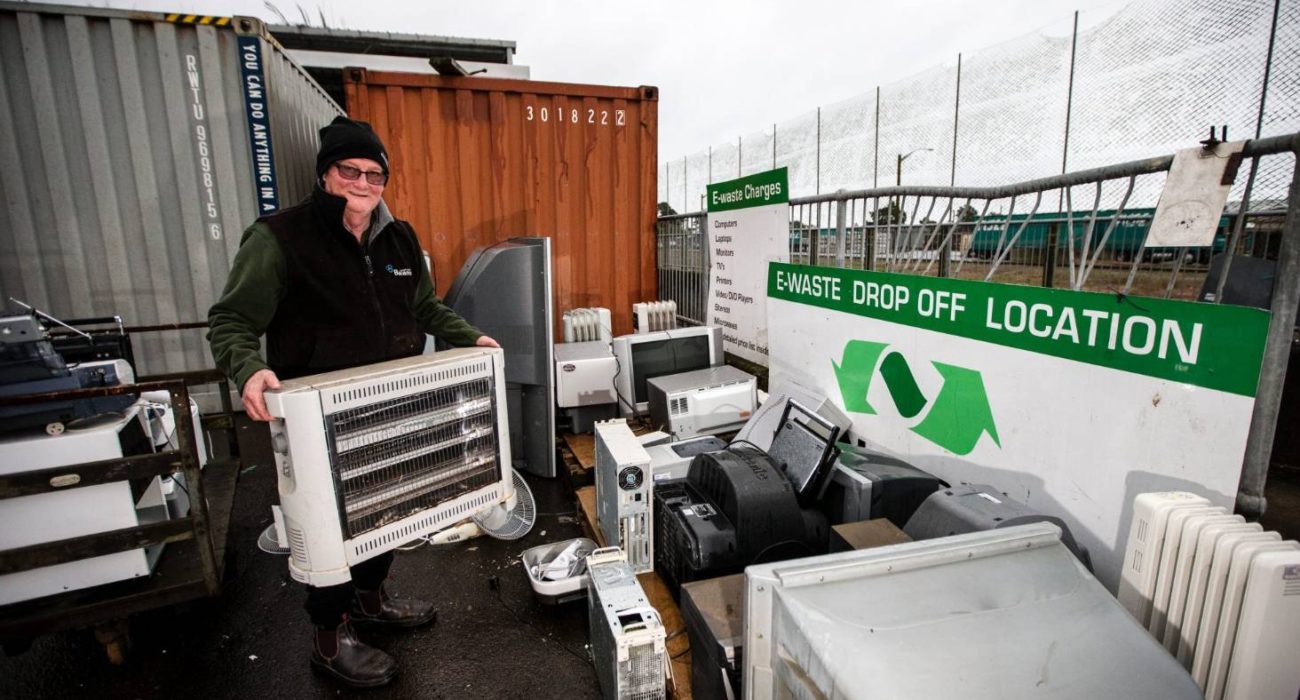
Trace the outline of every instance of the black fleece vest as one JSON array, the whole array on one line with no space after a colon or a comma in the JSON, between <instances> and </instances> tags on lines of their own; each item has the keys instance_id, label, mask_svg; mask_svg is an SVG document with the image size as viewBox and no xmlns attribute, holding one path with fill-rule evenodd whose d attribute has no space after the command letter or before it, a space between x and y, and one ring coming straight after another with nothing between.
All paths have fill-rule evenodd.
<instances>
[{"instance_id":1,"label":"black fleece vest","mask_svg":"<svg viewBox=\"0 0 1300 700\"><path fill-rule=\"evenodd\" d=\"M280 245L287 269L286 291L266 332L268 364L282 380L419 354L425 339L411 310L418 274L424 274L421 248L408 224L395 220L371 236L364 248L343 225L344 200L317 189L307 201L263 219Z\"/></svg>"}]
</instances>

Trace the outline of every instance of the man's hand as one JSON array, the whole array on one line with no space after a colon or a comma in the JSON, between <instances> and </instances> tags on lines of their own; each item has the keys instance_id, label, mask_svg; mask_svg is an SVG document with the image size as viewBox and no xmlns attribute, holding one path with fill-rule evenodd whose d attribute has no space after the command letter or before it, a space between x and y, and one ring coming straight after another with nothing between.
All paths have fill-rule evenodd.
<instances>
[{"instance_id":1,"label":"man's hand","mask_svg":"<svg viewBox=\"0 0 1300 700\"><path fill-rule=\"evenodd\" d=\"M268 412L264 398L264 392L269 389L279 389L281 385L275 373L269 369L264 369L256 372L246 381L242 393L242 398L245 410L248 416L254 420L268 422L272 420L272 416Z\"/></svg>"},{"instance_id":2,"label":"man's hand","mask_svg":"<svg viewBox=\"0 0 1300 700\"><path fill-rule=\"evenodd\" d=\"M475 345L479 347L501 348L498 342L489 336L485 335L481 335L476 341Z\"/></svg>"}]
</instances>

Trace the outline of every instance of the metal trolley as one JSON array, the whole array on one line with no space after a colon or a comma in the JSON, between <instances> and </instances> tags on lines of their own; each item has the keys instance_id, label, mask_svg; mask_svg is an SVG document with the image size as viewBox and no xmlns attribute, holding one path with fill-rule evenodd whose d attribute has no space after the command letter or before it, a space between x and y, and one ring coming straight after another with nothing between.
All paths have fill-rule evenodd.
<instances>
[{"instance_id":1,"label":"metal trolley","mask_svg":"<svg viewBox=\"0 0 1300 700\"><path fill-rule=\"evenodd\" d=\"M145 377L133 384L0 398L0 406L28 405L60 400L166 391L174 409L176 441L164 451L0 475L0 501L113 482L150 480L158 476L183 475L191 507L185 517L0 551L0 575L9 574L167 543L150 575L0 606L0 641L8 653L22 652L37 636L69 629L93 628L112 663L122 663L129 648L128 619L132 614L219 595L226 561L226 545L240 463L228 380L215 369ZM197 427L190 414L190 387L214 383L220 386L221 411L204 416ZM213 456L201 469L195 436L200 428L212 439ZM204 328L204 322L163 326L126 328L127 333Z\"/></svg>"}]
</instances>

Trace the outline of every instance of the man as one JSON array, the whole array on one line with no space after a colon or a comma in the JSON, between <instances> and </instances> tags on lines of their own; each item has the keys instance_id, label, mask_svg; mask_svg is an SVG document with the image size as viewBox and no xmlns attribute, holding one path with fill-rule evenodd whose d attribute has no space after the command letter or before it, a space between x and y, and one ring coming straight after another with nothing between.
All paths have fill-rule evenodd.
<instances>
[{"instance_id":1,"label":"man","mask_svg":"<svg viewBox=\"0 0 1300 700\"><path fill-rule=\"evenodd\" d=\"M260 219L245 231L222 297L209 311L209 342L218 367L240 385L246 413L256 421L270 421L263 392L280 387L280 380L420 354L428 332L456 346L500 347L436 298L417 238L408 223L394 219L380 197L389 178L387 154L381 141L368 124L339 117L319 131L321 144L316 163L317 184L311 196L299 205ZM351 584L308 588L306 609L316 629L311 661L314 669L357 688L388 684L396 673L396 663L389 655L358 640L351 625L394 628L417 627L434 622L437 613L426 601L390 598L383 585L393 558L390 552L351 567ZM259 336L267 337L267 360L259 355Z\"/></svg>"}]
</instances>

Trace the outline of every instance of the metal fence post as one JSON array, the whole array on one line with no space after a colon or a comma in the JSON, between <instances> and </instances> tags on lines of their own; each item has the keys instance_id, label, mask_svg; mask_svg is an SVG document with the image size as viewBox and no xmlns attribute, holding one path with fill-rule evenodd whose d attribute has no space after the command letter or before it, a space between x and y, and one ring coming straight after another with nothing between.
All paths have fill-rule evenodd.
<instances>
[{"instance_id":1,"label":"metal fence post","mask_svg":"<svg viewBox=\"0 0 1300 700\"><path fill-rule=\"evenodd\" d=\"M879 138L880 114L880 87L877 85L876 92L875 108L874 131L873 164L873 171L872 188L878 188L878 172Z\"/></svg>"},{"instance_id":2,"label":"metal fence post","mask_svg":"<svg viewBox=\"0 0 1300 700\"><path fill-rule=\"evenodd\" d=\"M847 190L841 189L836 192L837 198L836 207L836 266L839 268L845 268L846 236L846 223L847 207L848 199L844 196Z\"/></svg>"},{"instance_id":3,"label":"metal fence post","mask_svg":"<svg viewBox=\"0 0 1300 700\"><path fill-rule=\"evenodd\" d=\"M1287 211L1280 244L1269 328L1236 503L1239 512L1250 517L1258 517L1265 512L1267 505L1264 493L1280 408L1281 399L1300 300L1300 153L1295 163L1288 199Z\"/></svg>"},{"instance_id":4,"label":"metal fence post","mask_svg":"<svg viewBox=\"0 0 1300 700\"><path fill-rule=\"evenodd\" d=\"M1062 174L1066 172L1067 165L1071 119L1074 78L1078 32L1078 10L1074 13L1067 93L1067 99L1064 132L1062 160ZM1058 198L1058 212L1062 209L1061 201L1064 197L1064 189Z\"/></svg>"},{"instance_id":5,"label":"metal fence post","mask_svg":"<svg viewBox=\"0 0 1300 700\"><path fill-rule=\"evenodd\" d=\"M959 125L960 105L962 62L962 54L958 53L955 102L951 165L950 180L950 185L955 185L955 177L957 157L958 131Z\"/></svg>"},{"instance_id":6,"label":"metal fence post","mask_svg":"<svg viewBox=\"0 0 1300 700\"><path fill-rule=\"evenodd\" d=\"M1052 222L1049 227L1046 240L1044 268L1042 286L1051 289L1054 285L1054 276L1056 264L1056 254L1059 232L1059 224L1056 222Z\"/></svg>"}]
</instances>

